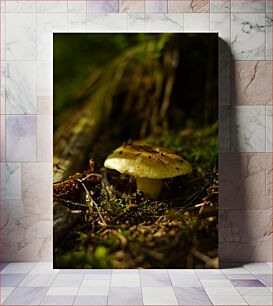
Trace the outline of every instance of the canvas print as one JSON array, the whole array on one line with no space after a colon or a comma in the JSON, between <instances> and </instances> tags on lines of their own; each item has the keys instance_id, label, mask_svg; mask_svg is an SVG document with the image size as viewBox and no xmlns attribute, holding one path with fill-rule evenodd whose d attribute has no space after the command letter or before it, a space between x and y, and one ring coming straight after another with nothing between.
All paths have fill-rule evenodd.
<instances>
[{"instance_id":1,"label":"canvas print","mask_svg":"<svg viewBox=\"0 0 273 306\"><path fill-rule=\"evenodd\" d=\"M53 41L54 119L54 165L53 204L54 268L114 269L159 268L218 268L218 35L211 33L85 33L55 33Z\"/></svg>"}]
</instances>

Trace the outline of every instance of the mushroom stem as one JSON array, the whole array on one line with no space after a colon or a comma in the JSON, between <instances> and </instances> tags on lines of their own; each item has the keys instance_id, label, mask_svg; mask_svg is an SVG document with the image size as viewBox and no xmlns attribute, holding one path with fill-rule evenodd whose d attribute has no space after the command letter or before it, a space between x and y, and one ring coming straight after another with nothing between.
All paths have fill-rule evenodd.
<instances>
[{"instance_id":1,"label":"mushroom stem","mask_svg":"<svg viewBox=\"0 0 273 306\"><path fill-rule=\"evenodd\" d=\"M137 190L141 191L152 199L157 199L160 193L162 187L163 181L162 179L156 179L146 178L136 177Z\"/></svg>"}]
</instances>

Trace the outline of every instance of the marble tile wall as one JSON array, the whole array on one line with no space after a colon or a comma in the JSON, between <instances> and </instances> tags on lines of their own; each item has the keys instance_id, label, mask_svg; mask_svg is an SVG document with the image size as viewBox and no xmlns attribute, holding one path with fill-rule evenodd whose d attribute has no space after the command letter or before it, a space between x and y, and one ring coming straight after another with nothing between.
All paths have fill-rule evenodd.
<instances>
[{"instance_id":1,"label":"marble tile wall","mask_svg":"<svg viewBox=\"0 0 273 306\"><path fill-rule=\"evenodd\" d=\"M221 171L220 183L219 228L219 243L220 259L222 263L252 261L272 261L272 249L272 0L94 0L24 1L0 0L1 18L1 106L0 110L1 142L1 256L0 261L43 261L52 259L52 124L52 32L93 32L112 32L140 31L159 32L164 31L185 32L219 32L219 94L220 148L219 163Z\"/></svg>"}]
</instances>

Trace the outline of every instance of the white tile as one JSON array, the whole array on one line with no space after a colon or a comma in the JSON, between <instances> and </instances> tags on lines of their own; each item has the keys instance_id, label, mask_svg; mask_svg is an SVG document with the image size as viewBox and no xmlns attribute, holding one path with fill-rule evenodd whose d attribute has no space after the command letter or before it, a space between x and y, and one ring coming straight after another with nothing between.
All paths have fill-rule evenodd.
<instances>
[{"instance_id":1,"label":"white tile","mask_svg":"<svg viewBox=\"0 0 273 306\"><path fill-rule=\"evenodd\" d=\"M97 279L99 280L91 279L93 280L87 279L89 280L83 280L81 286L82 287L109 287L110 285L110 278L109 280L101 279Z\"/></svg>"},{"instance_id":2,"label":"white tile","mask_svg":"<svg viewBox=\"0 0 273 306\"><path fill-rule=\"evenodd\" d=\"M61 0L51 1L53 0L48 1L42 0L44 1L37 1L37 12L41 13L50 12L55 12L53 13L62 12L67 12L67 1L69 0Z\"/></svg>"},{"instance_id":3,"label":"white tile","mask_svg":"<svg viewBox=\"0 0 273 306\"><path fill-rule=\"evenodd\" d=\"M59 275L60 274L72 274L76 275L79 274L83 274L88 273L88 271L87 273L88 269L74 269L70 268L72 269L60 269ZM90 271L93 271L91 268Z\"/></svg>"},{"instance_id":4,"label":"white tile","mask_svg":"<svg viewBox=\"0 0 273 306\"><path fill-rule=\"evenodd\" d=\"M248 280L252 280L257 278L255 277L249 273L247 274L226 274L226 277L231 280L232 279Z\"/></svg>"},{"instance_id":5,"label":"white tile","mask_svg":"<svg viewBox=\"0 0 273 306\"><path fill-rule=\"evenodd\" d=\"M184 31L187 32L209 32L210 25L209 22L209 14L205 13L187 13L185 14L184 15Z\"/></svg>"},{"instance_id":6,"label":"white tile","mask_svg":"<svg viewBox=\"0 0 273 306\"><path fill-rule=\"evenodd\" d=\"M15 288L16 287L2 287L0 288L1 296L3 295L4 296L8 296Z\"/></svg>"},{"instance_id":7,"label":"white tile","mask_svg":"<svg viewBox=\"0 0 273 306\"><path fill-rule=\"evenodd\" d=\"M170 278L166 272L166 274L154 273L141 273L140 276L141 287L167 287L172 286L172 284Z\"/></svg>"},{"instance_id":8,"label":"white tile","mask_svg":"<svg viewBox=\"0 0 273 306\"><path fill-rule=\"evenodd\" d=\"M31 274L27 275L24 279L20 284L19 287L47 287L51 286L53 280L56 276L55 272L50 274Z\"/></svg>"},{"instance_id":9,"label":"white tile","mask_svg":"<svg viewBox=\"0 0 273 306\"><path fill-rule=\"evenodd\" d=\"M133 0L120 0L119 3L119 12L122 13L144 13L145 9L145 1Z\"/></svg>"},{"instance_id":10,"label":"white tile","mask_svg":"<svg viewBox=\"0 0 273 306\"><path fill-rule=\"evenodd\" d=\"M233 57L238 60L256 60L260 59L261 60L265 59L265 46L266 42L265 35L265 14L257 13L258 14L235 13L231 15L231 49Z\"/></svg>"},{"instance_id":11,"label":"white tile","mask_svg":"<svg viewBox=\"0 0 273 306\"><path fill-rule=\"evenodd\" d=\"M132 288L128 287L116 288L110 287L108 298L108 305L143 305L143 301L142 297L141 288L139 287Z\"/></svg>"},{"instance_id":12,"label":"white tile","mask_svg":"<svg viewBox=\"0 0 273 306\"><path fill-rule=\"evenodd\" d=\"M118 13L119 7L119 5L118 0L93 0L87 2L87 10L88 12L97 13Z\"/></svg>"},{"instance_id":13,"label":"white tile","mask_svg":"<svg viewBox=\"0 0 273 306\"><path fill-rule=\"evenodd\" d=\"M41 305L45 306L46 305L64 305L68 306L69 305L73 305L73 304L75 300L75 296L67 296L57 295L59 296L46 295L40 304Z\"/></svg>"},{"instance_id":14,"label":"white tile","mask_svg":"<svg viewBox=\"0 0 273 306\"><path fill-rule=\"evenodd\" d=\"M5 166L5 189L4 198L7 199L21 199L21 164L19 163L6 163Z\"/></svg>"},{"instance_id":15,"label":"white tile","mask_svg":"<svg viewBox=\"0 0 273 306\"><path fill-rule=\"evenodd\" d=\"M272 152L272 106L266 106L266 152Z\"/></svg>"},{"instance_id":16,"label":"white tile","mask_svg":"<svg viewBox=\"0 0 273 306\"><path fill-rule=\"evenodd\" d=\"M233 286L229 280L217 280L219 279L215 280L211 279L212 280L201 280L201 282L204 288L205 287L224 287L228 288L229 287L233 287Z\"/></svg>"},{"instance_id":17,"label":"white tile","mask_svg":"<svg viewBox=\"0 0 273 306\"><path fill-rule=\"evenodd\" d=\"M223 272L219 269L195 269L195 272L198 277L203 276L212 275L212 276L214 275L218 276L220 275L224 276Z\"/></svg>"},{"instance_id":18,"label":"white tile","mask_svg":"<svg viewBox=\"0 0 273 306\"><path fill-rule=\"evenodd\" d=\"M230 14L228 13L210 13L210 32L214 32L218 33L219 37L227 43L229 44L230 42Z\"/></svg>"},{"instance_id":19,"label":"white tile","mask_svg":"<svg viewBox=\"0 0 273 306\"><path fill-rule=\"evenodd\" d=\"M213 295L209 296L209 297L211 301L212 301L213 305L248 305L244 299L240 296L236 296L232 295L228 296L228 295L223 296L219 295Z\"/></svg>"},{"instance_id":20,"label":"white tile","mask_svg":"<svg viewBox=\"0 0 273 306\"><path fill-rule=\"evenodd\" d=\"M145 15L144 19L145 23L145 31L152 32L182 32L183 30L183 14L179 13L168 13L166 14L162 13L150 13Z\"/></svg>"},{"instance_id":21,"label":"white tile","mask_svg":"<svg viewBox=\"0 0 273 306\"><path fill-rule=\"evenodd\" d=\"M0 152L0 161L3 162L6 160L5 147L5 115L0 115L0 134L1 132L0 137L1 141Z\"/></svg>"},{"instance_id":22,"label":"white tile","mask_svg":"<svg viewBox=\"0 0 273 306\"><path fill-rule=\"evenodd\" d=\"M231 0L231 12L238 12L257 13L261 12L259 13L265 12L265 10L266 0L249 0L245 1Z\"/></svg>"},{"instance_id":23,"label":"white tile","mask_svg":"<svg viewBox=\"0 0 273 306\"><path fill-rule=\"evenodd\" d=\"M266 0L266 12L272 12L272 0Z\"/></svg>"},{"instance_id":24,"label":"white tile","mask_svg":"<svg viewBox=\"0 0 273 306\"><path fill-rule=\"evenodd\" d=\"M6 13L6 60L36 60L36 14L32 13L22 14L24 13Z\"/></svg>"},{"instance_id":25,"label":"white tile","mask_svg":"<svg viewBox=\"0 0 273 306\"><path fill-rule=\"evenodd\" d=\"M87 4L86 5L86 0L82 1L81 0L77 0L71 1L69 0L68 3L68 13L84 13L86 12L86 8Z\"/></svg>"},{"instance_id":26,"label":"white tile","mask_svg":"<svg viewBox=\"0 0 273 306\"><path fill-rule=\"evenodd\" d=\"M139 270L135 269L113 269L112 271L112 275L114 275L114 277L125 277L123 276L119 276L122 274L126 274L126 276L131 277L132 274L136 276L139 275Z\"/></svg>"},{"instance_id":27,"label":"white tile","mask_svg":"<svg viewBox=\"0 0 273 306\"><path fill-rule=\"evenodd\" d=\"M37 115L49 115L53 116L53 97L51 96L37 96L36 106L37 110Z\"/></svg>"},{"instance_id":28,"label":"white tile","mask_svg":"<svg viewBox=\"0 0 273 306\"><path fill-rule=\"evenodd\" d=\"M36 114L36 67L35 62L7 62L6 65L6 114Z\"/></svg>"},{"instance_id":29,"label":"white tile","mask_svg":"<svg viewBox=\"0 0 273 306\"><path fill-rule=\"evenodd\" d=\"M110 273L108 274L85 274L84 276L84 280L109 280L111 279L111 275Z\"/></svg>"},{"instance_id":30,"label":"white tile","mask_svg":"<svg viewBox=\"0 0 273 306\"><path fill-rule=\"evenodd\" d=\"M202 287L202 285L199 279L195 273L194 271L190 271L190 269L188 272L181 270L180 272L179 270L173 271L169 270L169 274L173 287Z\"/></svg>"},{"instance_id":31,"label":"white tile","mask_svg":"<svg viewBox=\"0 0 273 306\"><path fill-rule=\"evenodd\" d=\"M157 276L167 277L167 279L169 274L167 269L139 269L138 272L139 270L139 275Z\"/></svg>"},{"instance_id":32,"label":"white tile","mask_svg":"<svg viewBox=\"0 0 273 306\"><path fill-rule=\"evenodd\" d=\"M37 60L45 60L52 61L53 39L53 32L67 32L67 13L41 13L37 15Z\"/></svg>"},{"instance_id":33,"label":"white tile","mask_svg":"<svg viewBox=\"0 0 273 306\"><path fill-rule=\"evenodd\" d=\"M145 2L146 4L146 12L149 13L162 13L167 12L167 8L168 4L167 0L150 0Z\"/></svg>"},{"instance_id":34,"label":"white tile","mask_svg":"<svg viewBox=\"0 0 273 306\"><path fill-rule=\"evenodd\" d=\"M3 251L1 255L4 260L11 260L15 253L25 236L25 232L21 225L22 225L22 220L24 220L24 206L21 200L2 200L2 206L1 221L3 225L3 229L1 233L2 237L2 247ZM21 273L26 274L30 268L23 267L23 268L19 265L12 268L12 266L8 269L1 272L9 274L9 272L16 274L17 270Z\"/></svg>"},{"instance_id":35,"label":"white tile","mask_svg":"<svg viewBox=\"0 0 273 306\"><path fill-rule=\"evenodd\" d=\"M29 240L27 236L26 239L27 243L22 245L24 247L17 247L20 246L24 240L24 231L20 231L20 226L16 226L14 231L11 233L14 237L18 237L17 240L18 245L12 246L8 246L5 254L6 258L10 258L15 261L22 260L27 261L28 259L39 261L37 260L51 258L52 250L51 246L52 242L52 238L50 236L50 229L52 229L52 226L48 228L48 236L44 238L37 238ZM29 225L29 229L32 227ZM43 250L43 252L40 251Z\"/></svg>"},{"instance_id":36,"label":"white tile","mask_svg":"<svg viewBox=\"0 0 273 306\"><path fill-rule=\"evenodd\" d=\"M84 269L85 274L88 275L95 275L100 274L106 276L110 276L110 278L113 271L112 269ZM69 269L65 269L67 270L61 270L66 272L68 270L69 272ZM72 271L75 271L75 269L72 269Z\"/></svg>"},{"instance_id":37,"label":"white tile","mask_svg":"<svg viewBox=\"0 0 273 306\"><path fill-rule=\"evenodd\" d=\"M28 115L25 116L21 115L7 115L6 118L6 160L10 162L23 162L36 161L36 116L32 116Z\"/></svg>"},{"instance_id":38,"label":"white tile","mask_svg":"<svg viewBox=\"0 0 273 306\"><path fill-rule=\"evenodd\" d=\"M265 263L261 263L257 262L255 263L253 263L245 264L244 267L245 268L250 272L254 274L272 274L272 268Z\"/></svg>"},{"instance_id":39,"label":"white tile","mask_svg":"<svg viewBox=\"0 0 273 306\"><path fill-rule=\"evenodd\" d=\"M178 305L178 301L177 300L174 291L172 287L143 287L142 289L143 301L144 305Z\"/></svg>"},{"instance_id":40,"label":"white tile","mask_svg":"<svg viewBox=\"0 0 273 306\"><path fill-rule=\"evenodd\" d=\"M6 0L2 0L1 2L0 0L0 6L1 12L5 12L6 10Z\"/></svg>"},{"instance_id":41,"label":"white tile","mask_svg":"<svg viewBox=\"0 0 273 306\"><path fill-rule=\"evenodd\" d=\"M173 0L169 0L168 2L168 6L169 12L173 12L190 13L209 13L209 1L207 0L185 0L181 1Z\"/></svg>"},{"instance_id":42,"label":"white tile","mask_svg":"<svg viewBox=\"0 0 273 306\"><path fill-rule=\"evenodd\" d=\"M197 278L196 274L194 270L178 269L169 269L168 272L171 277L183 277L187 278L189 277L193 278Z\"/></svg>"},{"instance_id":43,"label":"white tile","mask_svg":"<svg viewBox=\"0 0 273 306\"><path fill-rule=\"evenodd\" d=\"M272 60L272 13L267 13L266 16L266 23L265 21L266 27L266 60Z\"/></svg>"},{"instance_id":44,"label":"white tile","mask_svg":"<svg viewBox=\"0 0 273 306\"><path fill-rule=\"evenodd\" d=\"M32 241L42 239L48 239L48 235L50 237L51 232L50 231L53 225L53 224L52 220L49 220L50 218L46 216L43 216L43 218L40 217L35 223L30 225L26 230L25 232L27 237L26 240L28 241ZM53 274L54 274L54 272L50 273Z\"/></svg>"},{"instance_id":45,"label":"white tile","mask_svg":"<svg viewBox=\"0 0 273 306\"><path fill-rule=\"evenodd\" d=\"M9 13L18 13L16 12L25 13L36 12L36 1L28 1L30 0L24 1L10 1L10 0L6 2L6 12Z\"/></svg>"},{"instance_id":46,"label":"white tile","mask_svg":"<svg viewBox=\"0 0 273 306\"><path fill-rule=\"evenodd\" d=\"M227 275L230 274L244 274L248 275L251 273L243 267L237 267L235 268L222 269L222 272Z\"/></svg>"},{"instance_id":47,"label":"white tile","mask_svg":"<svg viewBox=\"0 0 273 306\"><path fill-rule=\"evenodd\" d=\"M266 262L272 269L273 263L272 262Z\"/></svg>"},{"instance_id":48,"label":"white tile","mask_svg":"<svg viewBox=\"0 0 273 306\"><path fill-rule=\"evenodd\" d=\"M22 163L22 197L24 200L24 204L25 214L36 217L39 216L37 221L39 220L43 220L48 222L52 221L52 207L47 203L52 203L52 180L53 178L52 163L48 162L37 162L33 163ZM47 235L42 238L48 243L47 249L45 249L42 255L48 252L50 253L51 246L50 243L51 243L50 239L52 236L52 224L46 231L46 227L44 230L45 235ZM48 263L39 263L35 269L35 273L44 273L39 271L39 268L47 274L52 268L52 264ZM50 260L52 257L43 257L39 260Z\"/></svg>"},{"instance_id":49,"label":"white tile","mask_svg":"<svg viewBox=\"0 0 273 306\"><path fill-rule=\"evenodd\" d=\"M1 305L5 300L15 288L16 287L1 287L1 292L0 296L1 298L1 303L0 301Z\"/></svg>"},{"instance_id":50,"label":"white tile","mask_svg":"<svg viewBox=\"0 0 273 306\"><path fill-rule=\"evenodd\" d=\"M218 287L214 286L216 287L204 287L204 288L206 292L209 296L217 296L215 295L224 296L231 296L235 295L239 296L239 294L237 290L233 287Z\"/></svg>"},{"instance_id":51,"label":"white tile","mask_svg":"<svg viewBox=\"0 0 273 306\"><path fill-rule=\"evenodd\" d=\"M80 287L77 294L79 296L91 296L96 295L94 296L103 295L107 296L109 292L109 286L104 286L106 287Z\"/></svg>"},{"instance_id":52,"label":"white tile","mask_svg":"<svg viewBox=\"0 0 273 306\"><path fill-rule=\"evenodd\" d=\"M81 285L84 275L85 274L61 274L57 275L51 285L51 287L78 287Z\"/></svg>"},{"instance_id":53,"label":"white tile","mask_svg":"<svg viewBox=\"0 0 273 306\"><path fill-rule=\"evenodd\" d=\"M1 44L0 49L1 51L0 60L5 60L6 58L6 14L1 11L1 16L0 14L1 21L0 19L1 29ZM1 1L0 3L2 3ZM2 64L1 65L2 67Z\"/></svg>"},{"instance_id":54,"label":"white tile","mask_svg":"<svg viewBox=\"0 0 273 306\"><path fill-rule=\"evenodd\" d=\"M48 115L37 115L37 161L44 161L51 162L53 157L53 120L52 116Z\"/></svg>"},{"instance_id":55,"label":"white tile","mask_svg":"<svg viewBox=\"0 0 273 306\"><path fill-rule=\"evenodd\" d=\"M264 287L236 287L236 288L242 296L253 296L268 295L272 295L271 291L268 288Z\"/></svg>"},{"instance_id":56,"label":"white tile","mask_svg":"<svg viewBox=\"0 0 273 306\"><path fill-rule=\"evenodd\" d=\"M53 92L53 67L52 62L48 61L37 61L37 96L52 96Z\"/></svg>"},{"instance_id":57,"label":"white tile","mask_svg":"<svg viewBox=\"0 0 273 306\"><path fill-rule=\"evenodd\" d=\"M5 301L5 304L10 305L40 305L41 302L47 290L47 288L37 288L39 287L33 288L25 288L21 287L14 289L14 290Z\"/></svg>"},{"instance_id":58,"label":"white tile","mask_svg":"<svg viewBox=\"0 0 273 306\"><path fill-rule=\"evenodd\" d=\"M1 69L0 74L1 80L1 84L0 91L1 89L0 102L0 114L5 114L6 112L5 102L6 98L5 96L5 92L6 84L5 86L6 70L6 66L4 61L1 61L0 64L1 65L0 68Z\"/></svg>"},{"instance_id":59,"label":"white tile","mask_svg":"<svg viewBox=\"0 0 273 306\"><path fill-rule=\"evenodd\" d=\"M12 263L8 264L1 272L1 274L14 274L29 273L31 270L36 264L37 263Z\"/></svg>"},{"instance_id":60,"label":"white tile","mask_svg":"<svg viewBox=\"0 0 273 306\"><path fill-rule=\"evenodd\" d=\"M87 20L86 13L69 13L68 16L68 31L77 32L82 31L86 31L87 27Z\"/></svg>"},{"instance_id":61,"label":"white tile","mask_svg":"<svg viewBox=\"0 0 273 306\"><path fill-rule=\"evenodd\" d=\"M236 105L272 105L272 84L271 80L272 72L272 62L268 61L232 61L232 75L234 78L232 84L233 85L231 89L232 93L233 104Z\"/></svg>"},{"instance_id":62,"label":"white tile","mask_svg":"<svg viewBox=\"0 0 273 306\"><path fill-rule=\"evenodd\" d=\"M53 273L57 274L59 271L59 269L53 269L53 265L52 262L38 262L40 263L36 263L32 270L31 269L30 274L49 274Z\"/></svg>"},{"instance_id":63,"label":"white tile","mask_svg":"<svg viewBox=\"0 0 273 306\"><path fill-rule=\"evenodd\" d=\"M119 13L120 14L112 13L88 13L87 16L87 30L97 32L95 31L104 32L122 32L127 31L127 14L123 14Z\"/></svg>"},{"instance_id":64,"label":"white tile","mask_svg":"<svg viewBox=\"0 0 273 306\"><path fill-rule=\"evenodd\" d=\"M230 0L210 0L210 12L215 12L226 13L230 12L231 8L231 5Z\"/></svg>"},{"instance_id":65,"label":"white tile","mask_svg":"<svg viewBox=\"0 0 273 306\"><path fill-rule=\"evenodd\" d=\"M144 32L145 24L144 17L144 13L128 13L128 31L131 32Z\"/></svg>"},{"instance_id":66,"label":"white tile","mask_svg":"<svg viewBox=\"0 0 273 306\"><path fill-rule=\"evenodd\" d=\"M270 296L266 296L260 295L258 296L244 296L244 298L250 306L251 305L272 305L273 303L272 299L272 295Z\"/></svg>"},{"instance_id":67,"label":"white tile","mask_svg":"<svg viewBox=\"0 0 273 306\"><path fill-rule=\"evenodd\" d=\"M79 287L50 287L48 291L47 290L47 295L55 295L71 296L71 295L73 296L77 294L78 288Z\"/></svg>"},{"instance_id":68,"label":"white tile","mask_svg":"<svg viewBox=\"0 0 273 306\"><path fill-rule=\"evenodd\" d=\"M231 148L232 152L264 152L266 139L265 138L265 106L239 106L237 107L232 107L231 112Z\"/></svg>"},{"instance_id":69,"label":"white tile","mask_svg":"<svg viewBox=\"0 0 273 306\"><path fill-rule=\"evenodd\" d=\"M111 280L111 287L136 287L140 286L140 280L139 275L129 274L114 274L113 272Z\"/></svg>"}]
</instances>

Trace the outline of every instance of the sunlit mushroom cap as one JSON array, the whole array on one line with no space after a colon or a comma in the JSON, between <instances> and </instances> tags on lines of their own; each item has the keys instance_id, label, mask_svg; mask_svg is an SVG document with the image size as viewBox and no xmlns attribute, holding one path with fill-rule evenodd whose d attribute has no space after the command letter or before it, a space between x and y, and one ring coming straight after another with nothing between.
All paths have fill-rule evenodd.
<instances>
[{"instance_id":1,"label":"sunlit mushroom cap","mask_svg":"<svg viewBox=\"0 0 273 306\"><path fill-rule=\"evenodd\" d=\"M104 163L105 168L115 169L121 173L129 174L138 177L142 177L156 179L161 179L174 177L190 173L192 169L190 164L180 156L165 148L148 145L125 145L118 148L108 156Z\"/></svg>"}]
</instances>

